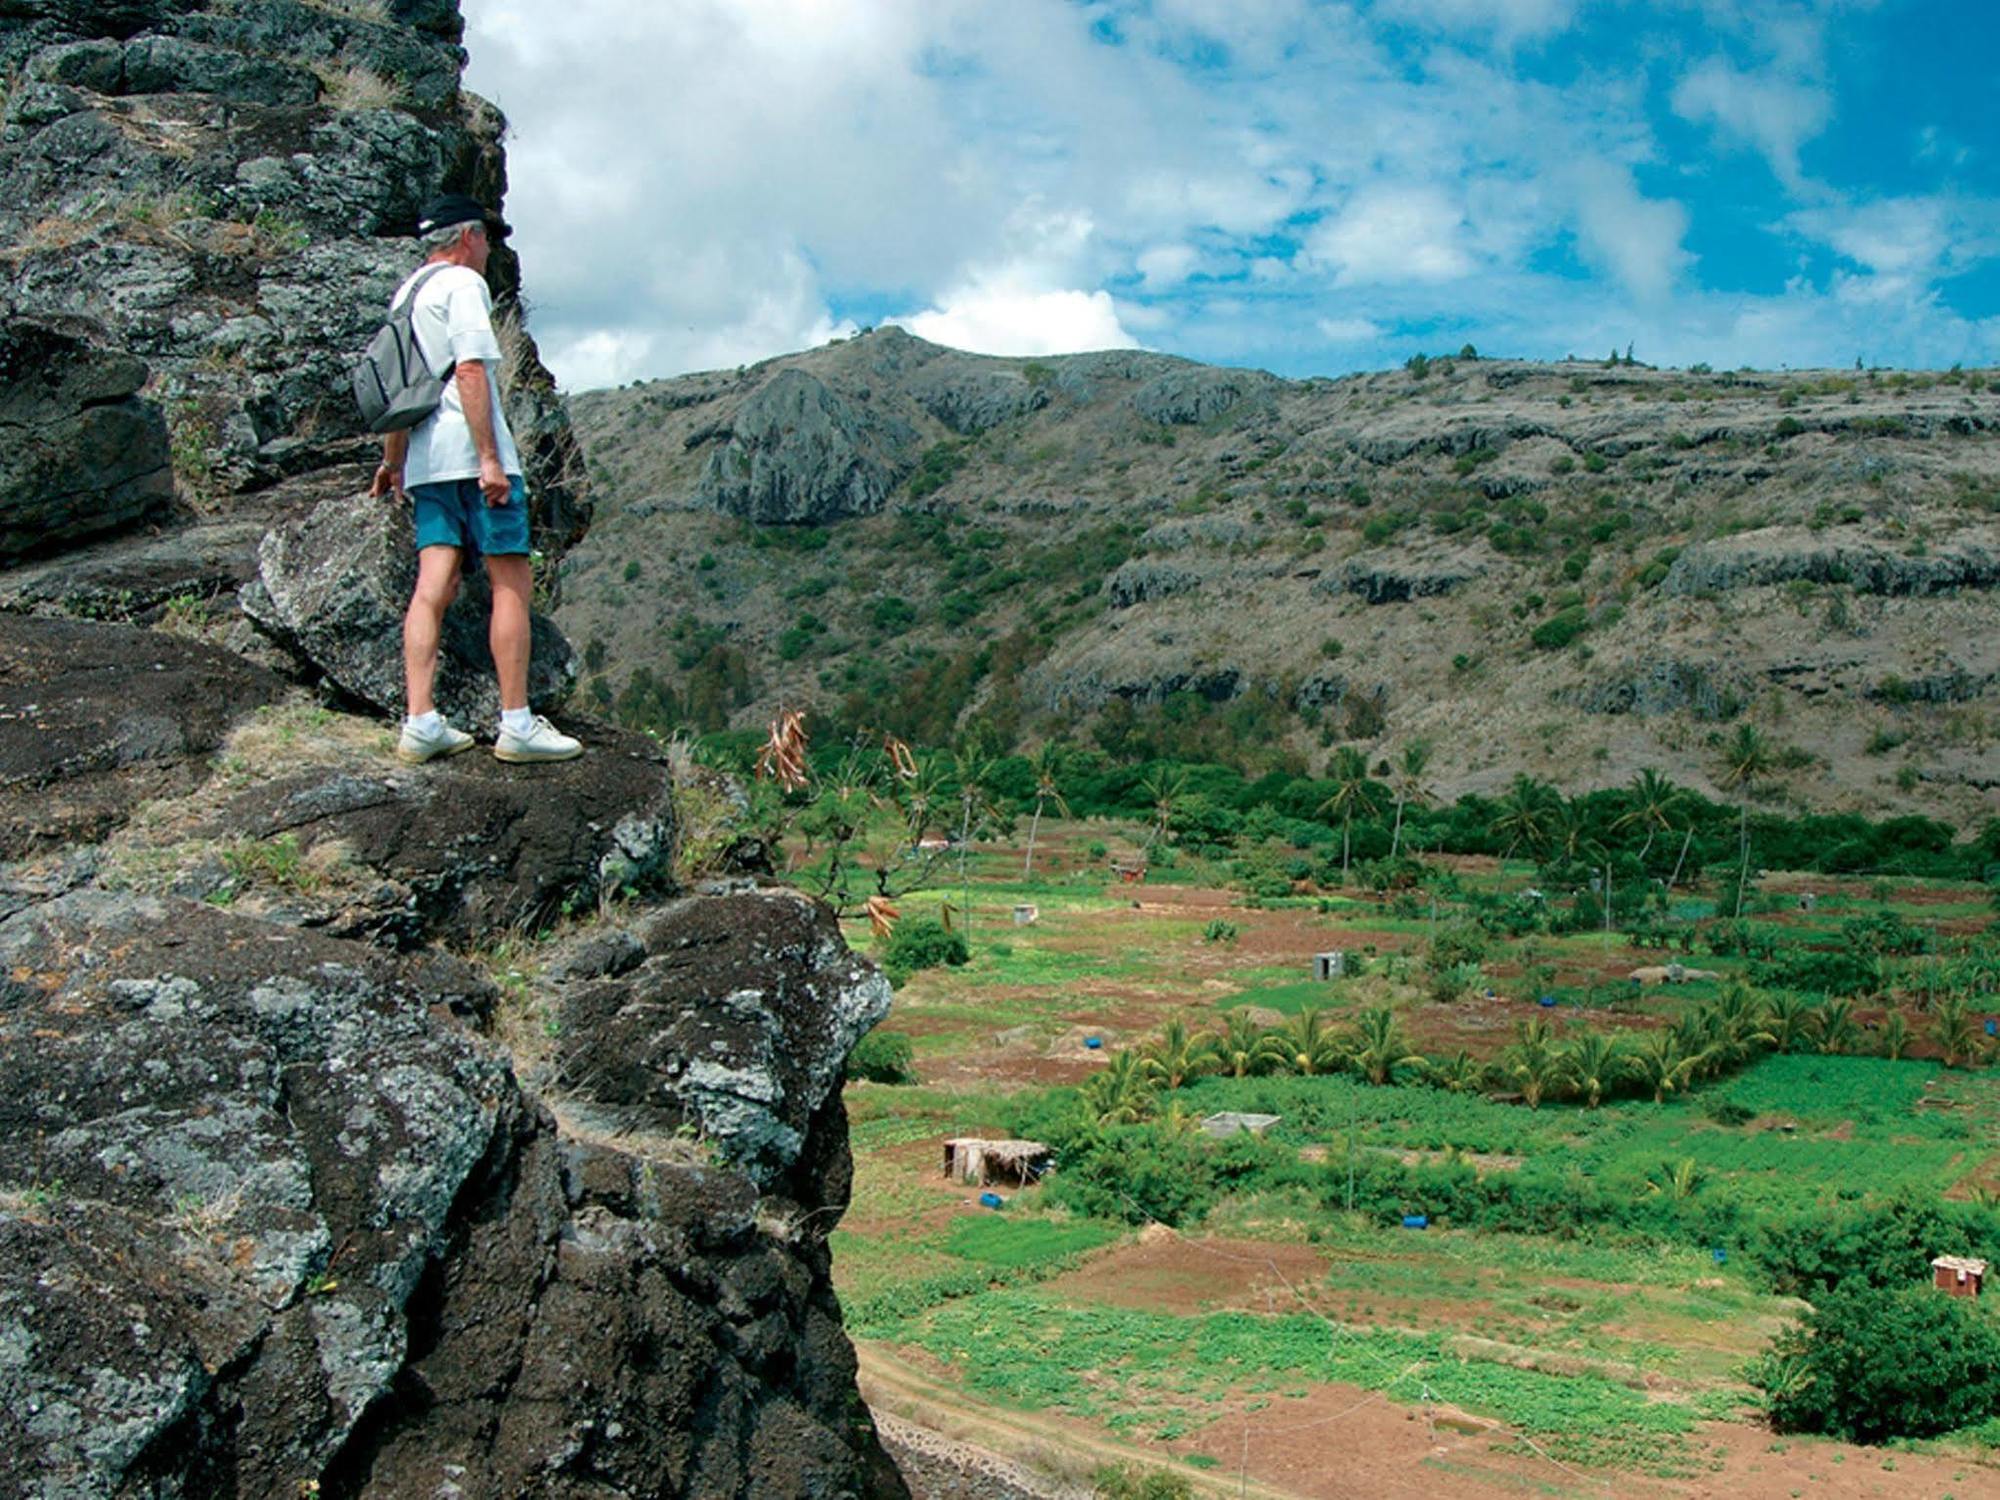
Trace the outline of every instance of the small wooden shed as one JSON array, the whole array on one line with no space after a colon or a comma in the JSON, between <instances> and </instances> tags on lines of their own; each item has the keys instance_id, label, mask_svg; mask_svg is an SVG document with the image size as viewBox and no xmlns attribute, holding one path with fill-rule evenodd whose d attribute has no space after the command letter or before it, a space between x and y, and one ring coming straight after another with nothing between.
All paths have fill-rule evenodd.
<instances>
[{"instance_id":1,"label":"small wooden shed","mask_svg":"<svg viewBox=\"0 0 2000 1500\"><path fill-rule=\"evenodd\" d=\"M1935 1287L1955 1296L1977 1298L1980 1294L1988 1263L1982 1259L1941 1254L1931 1262Z\"/></svg>"},{"instance_id":2,"label":"small wooden shed","mask_svg":"<svg viewBox=\"0 0 2000 1500\"><path fill-rule=\"evenodd\" d=\"M1028 1186L1052 1169L1052 1153L1047 1145L1036 1141L974 1138L951 1138L944 1142L943 1174L969 1186L1000 1183Z\"/></svg>"}]
</instances>

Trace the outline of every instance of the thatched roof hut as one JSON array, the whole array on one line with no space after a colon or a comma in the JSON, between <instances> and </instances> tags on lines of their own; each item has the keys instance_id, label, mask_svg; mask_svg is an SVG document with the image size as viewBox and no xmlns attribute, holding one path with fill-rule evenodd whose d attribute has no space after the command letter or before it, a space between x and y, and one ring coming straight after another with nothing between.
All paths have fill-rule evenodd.
<instances>
[{"instance_id":1,"label":"thatched roof hut","mask_svg":"<svg viewBox=\"0 0 2000 1500\"><path fill-rule=\"evenodd\" d=\"M1025 1186L1049 1171L1053 1164L1051 1150L1046 1144L1034 1141L1004 1139L1000 1140L964 1137L944 1141L943 1173L947 1176L969 1185L984 1185L998 1180Z\"/></svg>"}]
</instances>

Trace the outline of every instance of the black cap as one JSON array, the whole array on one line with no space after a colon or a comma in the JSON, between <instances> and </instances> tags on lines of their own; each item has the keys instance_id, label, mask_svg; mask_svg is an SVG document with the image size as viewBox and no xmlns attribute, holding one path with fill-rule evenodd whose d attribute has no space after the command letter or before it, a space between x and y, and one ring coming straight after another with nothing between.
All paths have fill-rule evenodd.
<instances>
[{"instance_id":1,"label":"black cap","mask_svg":"<svg viewBox=\"0 0 2000 1500\"><path fill-rule=\"evenodd\" d=\"M505 236L510 230L497 211L489 209L472 198L461 194L446 194L426 204L420 216L416 231L418 235L427 235L437 230L462 224L480 223L494 236Z\"/></svg>"}]
</instances>

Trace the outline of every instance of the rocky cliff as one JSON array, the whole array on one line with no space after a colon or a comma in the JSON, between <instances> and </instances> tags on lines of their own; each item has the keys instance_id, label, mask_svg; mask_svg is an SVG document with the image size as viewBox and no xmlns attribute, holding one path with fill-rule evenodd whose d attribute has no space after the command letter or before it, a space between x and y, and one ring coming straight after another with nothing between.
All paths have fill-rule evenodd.
<instances>
[{"instance_id":1,"label":"rocky cliff","mask_svg":"<svg viewBox=\"0 0 2000 1500\"><path fill-rule=\"evenodd\" d=\"M906 1497L857 1392L827 1257L851 1177L840 1089L848 1049L888 1008L886 983L848 952L829 913L780 888L676 889L674 776L655 742L599 725L582 761L517 769L478 754L414 769L391 757L400 615L411 575L407 516L360 496L374 447L350 417L344 371L407 267L415 205L443 189L501 201L500 118L461 89L456 0L0 0L0 248L10 272L0 303L0 1135L0 1497ZM565 412L518 321L518 266L500 254L492 272L507 332L509 413L529 455L541 546L558 558L589 522ZM482 597L472 586L454 613L441 696L456 713L490 714ZM538 705L552 706L574 673L561 633L537 618Z\"/></svg>"},{"instance_id":2,"label":"rocky cliff","mask_svg":"<svg viewBox=\"0 0 2000 1500\"><path fill-rule=\"evenodd\" d=\"M1432 789L1449 797L1531 770L1575 789L1623 782L1644 765L1712 790L1716 743L1734 719L1754 718L1800 769L1778 790L1802 806L1978 818L2000 782L2000 642L1991 627L2000 543L2000 380L1990 372L1728 372L1454 357L1338 380L1290 381L1139 352L990 360L935 347L892 328L763 364L588 394L573 403L599 506L598 526L567 564L562 624L582 644L595 699L641 720L749 725L780 700L937 741L984 722L1005 742L1059 734L1128 749L1162 742L1315 770L1332 743L1358 743L1379 759L1419 735L1433 744Z\"/></svg>"}]
</instances>

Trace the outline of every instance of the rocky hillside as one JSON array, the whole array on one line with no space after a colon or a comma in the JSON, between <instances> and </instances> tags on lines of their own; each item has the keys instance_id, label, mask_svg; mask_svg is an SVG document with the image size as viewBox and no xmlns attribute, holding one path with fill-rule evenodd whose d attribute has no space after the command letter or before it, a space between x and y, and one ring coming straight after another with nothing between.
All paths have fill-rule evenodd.
<instances>
[{"instance_id":1,"label":"rocky hillside","mask_svg":"<svg viewBox=\"0 0 2000 1500\"><path fill-rule=\"evenodd\" d=\"M887 983L848 951L827 911L753 877L678 890L674 774L652 740L591 725L583 760L517 769L478 753L416 769L396 763L386 716L400 707L399 620L413 573L407 513L361 496L375 444L354 430L344 372L409 265L414 207L444 189L501 201L500 118L461 89L456 0L0 0L0 256L0 908L0 1495L40 1497L902 1497L908 1493L858 1396L826 1250L852 1175L839 1085L849 1048L888 1009ZM512 316L509 410L531 456L545 548L557 557L587 526L565 411ZM471 583L447 620L443 705L482 728L493 711L483 592ZM536 617L537 706L557 706L574 672L562 633ZM495 257L501 309L518 310L518 266Z\"/></svg>"},{"instance_id":2,"label":"rocky hillside","mask_svg":"<svg viewBox=\"0 0 2000 1500\"><path fill-rule=\"evenodd\" d=\"M749 724L780 700L937 741L983 721L1003 743L1060 734L1119 748L1182 745L1262 763L1311 764L1342 740L1382 754L1418 735L1433 743L1435 787L1447 795L1492 787L1525 769L1575 788L1623 781L1644 765L1712 787L1717 738L1733 720L1754 719L1789 753L1788 796L1807 807L1976 816L2000 786L2000 636L1992 628L2000 566L2000 380L1974 373L1675 371L1596 363L1538 365L1458 356L1346 379L1294 381L1131 351L1031 360L972 357L888 329L760 365L588 394L573 401L599 522L567 564L563 625L584 647L591 691L636 719Z\"/></svg>"}]
</instances>

